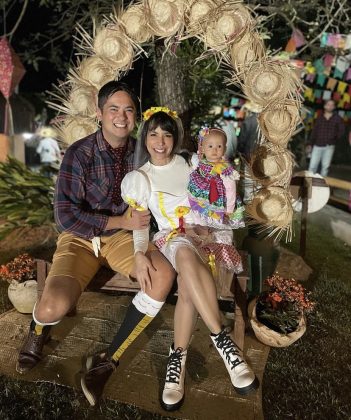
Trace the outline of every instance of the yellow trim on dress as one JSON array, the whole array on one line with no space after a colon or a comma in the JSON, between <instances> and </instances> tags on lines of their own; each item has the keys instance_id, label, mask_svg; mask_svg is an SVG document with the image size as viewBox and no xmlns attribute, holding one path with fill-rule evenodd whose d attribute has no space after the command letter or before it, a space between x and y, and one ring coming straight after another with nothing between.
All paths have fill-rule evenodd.
<instances>
[{"instance_id":1,"label":"yellow trim on dress","mask_svg":"<svg viewBox=\"0 0 351 420\"><path fill-rule=\"evenodd\" d=\"M177 226L173 219L169 216L167 215L164 204L164 195L162 192L158 192L158 202L161 213L169 222L173 230L177 229Z\"/></svg>"}]
</instances>

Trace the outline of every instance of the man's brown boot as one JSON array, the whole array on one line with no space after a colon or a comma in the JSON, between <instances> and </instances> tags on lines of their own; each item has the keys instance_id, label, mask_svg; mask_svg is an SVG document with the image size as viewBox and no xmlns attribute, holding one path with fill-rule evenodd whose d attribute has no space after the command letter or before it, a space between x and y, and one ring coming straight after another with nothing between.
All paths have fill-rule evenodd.
<instances>
[{"instance_id":1,"label":"man's brown boot","mask_svg":"<svg viewBox=\"0 0 351 420\"><path fill-rule=\"evenodd\" d=\"M85 366L86 371L83 374L81 380L81 386L84 394L92 406L96 405L102 396L103 390L106 384L112 373L117 369L118 363L107 357L106 355L97 354L87 358Z\"/></svg>"},{"instance_id":2,"label":"man's brown boot","mask_svg":"<svg viewBox=\"0 0 351 420\"><path fill-rule=\"evenodd\" d=\"M19 354L16 366L16 371L22 374L30 370L38 364L42 359L42 350L45 343L49 341L50 337L49 335L51 327L49 326L44 326L40 334L35 330L35 325L34 321L32 321L27 338L20 351Z\"/></svg>"}]
</instances>

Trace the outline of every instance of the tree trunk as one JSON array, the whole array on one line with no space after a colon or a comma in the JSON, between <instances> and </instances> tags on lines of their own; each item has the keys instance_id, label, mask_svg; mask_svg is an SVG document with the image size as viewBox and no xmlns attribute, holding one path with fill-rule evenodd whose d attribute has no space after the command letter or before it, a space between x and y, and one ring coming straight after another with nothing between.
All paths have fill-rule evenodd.
<instances>
[{"instance_id":1,"label":"tree trunk","mask_svg":"<svg viewBox=\"0 0 351 420\"><path fill-rule=\"evenodd\" d=\"M183 59L178 57L170 51L165 52L164 46L161 42L155 44L155 67L157 82L157 93L160 106L166 106L177 112L183 122L184 130L184 136L183 147L190 149L193 149L190 136L191 116L190 104L186 90L186 76L185 71L186 67Z\"/></svg>"}]
</instances>

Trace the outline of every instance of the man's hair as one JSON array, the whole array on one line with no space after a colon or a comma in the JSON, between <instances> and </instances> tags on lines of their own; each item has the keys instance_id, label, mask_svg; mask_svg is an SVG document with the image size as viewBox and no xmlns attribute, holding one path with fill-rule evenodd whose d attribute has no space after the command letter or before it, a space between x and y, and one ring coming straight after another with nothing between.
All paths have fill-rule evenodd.
<instances>
[{"instance_id":1,"label":"man's hair","mask_svg":"<svg viewBox=\"0 0 351 420\"><path fill-rule=\"evenodd\" d=\"M137 113L139 109L139 100L137 96L133 90L126 84L122 82L116 81L111 81L102 86L98 93L98 108L102 111L103 107L109 98L115 93L119 91L126 92L131 98L135 106Z\"/></svg>"}]
</instances>

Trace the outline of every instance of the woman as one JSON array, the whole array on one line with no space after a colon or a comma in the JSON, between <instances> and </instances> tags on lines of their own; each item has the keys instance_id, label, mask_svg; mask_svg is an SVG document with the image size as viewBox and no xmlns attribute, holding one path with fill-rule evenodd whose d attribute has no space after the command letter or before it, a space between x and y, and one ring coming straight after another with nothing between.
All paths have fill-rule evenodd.
<instances>
[{"instance_id":1,"label":"woman","mask_svg":"<svg viewBox=\"0 0 351 420\"><path fill-rule=\"evenodd\" d=\"M171 263L178 273L178 298L174 318L174 343L171 347L161 405L168 411L180 408L184 398L185 366L187 351L198 313L210 331L210 337L224 362L236 391L241 394L246 394L257 387L258 383L255 375L240 355L237 348L225 329L222 328L214 280L208 266L208 256L205 251L207 245L211 240L211 235L202 227L195 225L189 206L187 187L192 166L184 157L178 154L182 137L182 128L180 120L175 113L167 108L152 108L144 113L144 120L138 145L140 157L144 154L149 160L139 169L128 173L122 182L122 197L129 205L140 210L148 208L156 219L159 230L152 240ZM149 236L148 229L134 232L135 262L137 278L144 292L153 287L149 277L154 267L145 255Z\"/></svg>"}]
</instances>

